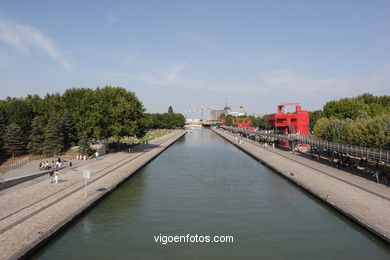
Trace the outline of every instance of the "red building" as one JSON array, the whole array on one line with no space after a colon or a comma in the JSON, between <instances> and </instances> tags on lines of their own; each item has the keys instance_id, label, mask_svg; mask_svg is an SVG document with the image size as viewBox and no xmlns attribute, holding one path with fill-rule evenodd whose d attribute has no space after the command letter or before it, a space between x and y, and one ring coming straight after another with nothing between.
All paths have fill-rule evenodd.
<instances>
[{"instance_id":1,"label":"red building","mask_svg":"<svg viewBox=\"0 0 390 260\"><path fill-rule=\"evenodd\" d=\"M251 120L248 118L233 118L232 121L232 125L239 128L244 128L248 130L252 130L256 128L252 127L251 126Z\"/></svg>"},{"instance_id":2,"label":"red building","mask_svg":"<svg viewBox=\"0 0 390 260\"><path fill-rule=\"evenodd\" d=\"M294 133L302 135L309 135L309 115L307 110L301 110L301 107L299 103L284 103L278 106L277 113L272 115L268 118L270 126L274 128L276 133L281 134L290 134ZM295 113L286 113L284 109L285 106L295 106L296 108Z\"/></svg>"}]
</instances>

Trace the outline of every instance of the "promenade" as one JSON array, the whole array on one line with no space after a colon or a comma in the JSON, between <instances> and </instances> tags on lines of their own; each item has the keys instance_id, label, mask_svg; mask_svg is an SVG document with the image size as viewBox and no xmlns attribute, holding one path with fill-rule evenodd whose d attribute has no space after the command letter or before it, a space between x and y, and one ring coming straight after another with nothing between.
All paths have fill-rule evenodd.
<instances>
[{"instance_id":1,"label":"promenade","mask_svg":"<svg viewBox=\"0 0 390 260\"><path fill-rule=\"evenodd\" d=\"M67 224L92 206L130 176L167 148L187 132L179 129L169 134L151 141L147 144L142 144L136 147L133 153L118 153L107 155L98 160L92 160L85 164L81 164L60 172L58 184L50 183L50 178L46 175L25 183L16 185L0 192L0 259L17 259L26 255L35 247L40 245ZM88 196L85 196L84 181L82 174L83 170L90 170L92 178L88 180L87 192Z\"/></svg>"},{"instance_id":2,"label":"promenade","mask_svg":"<svg viewBox=\"0 0 390 260\"><path fill-rule=\"evenodd\" d=\"M390 189L386 186L329 166L322 164L310 159L291 152L269 147L265 147L249 139L243 138L241 143L237 142L236 136L229 132L218 129L213 129L213 131L252 156L257 159L262 163L273 169L302 188L349 217L369 230L381 237L388 242L390 242Z\"/></svg>"}]
</instances>

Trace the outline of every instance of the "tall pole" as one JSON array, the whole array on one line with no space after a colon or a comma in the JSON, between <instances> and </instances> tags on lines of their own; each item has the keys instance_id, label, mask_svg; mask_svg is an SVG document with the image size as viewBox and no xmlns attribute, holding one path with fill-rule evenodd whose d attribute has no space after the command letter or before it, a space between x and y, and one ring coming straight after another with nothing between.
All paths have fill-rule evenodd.
<instances>
[{"instance_id":1,"label":"tall pole","mask_svg":"<svg viewBox=\"0 0 390 260\"><path fill-rule=\"evenodd\" d=\"M201 122L203 122L203 113L204 105L201 105Z\"/></svg>"}]
</instances>

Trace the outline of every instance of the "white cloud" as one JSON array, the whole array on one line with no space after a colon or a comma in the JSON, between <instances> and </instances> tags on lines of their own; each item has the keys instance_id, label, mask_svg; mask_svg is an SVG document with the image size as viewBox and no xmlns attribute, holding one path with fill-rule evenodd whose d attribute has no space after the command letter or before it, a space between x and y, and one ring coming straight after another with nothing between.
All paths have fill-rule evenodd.
<instances>
[{"instance_id":1,"label":"white cloud","mask_svg":"<svg viewBox=\"0 0 390 260\"><path fill-rule=\"evenodd\" d=\"M191 90L238 94L246 97L251 96L268 97L274 100L283 99L275 102L280 102L289 101L289 99L296 100L307 103L313 102L318 99L317 103L332 99L355 96L367 92L379 95L389 94L390 78L390 64L386 65L380 70L357 77L329 77L325 78L312 75L303 74L301 68L293 69L280 69L261 74L253 79L245 79L232 81L209 78L202 78L198 75L195 75L187 63L161 63L156 62L149 64L148 71L133 73L115 73L110 75L112 76L137 81L149 85L168 87L178 87Z\"/></svg>"},{"instance_id":2,"label":"white cloud","mask_svg":"<svg viewBox=\"0 0 390 260\"><path fill-rule=\"evenodd\" d=\"M111 73L110 76L119 77L124 77L133 80L141 81L148 84L164 86L174 86L182 84L186 85L189 83L180 77L180 73L185 67L185 63L181 63L179 64L175 64L170 66L170 68L162 70L156 70L156 68L152 69L153 70L149 72L131 73L122 73L124 72L116 73Z\"/></svg>"},{"instance_id":3,"label":"white cloud","mask_svg":"<svg viewBox=\"0 0 390 260\"><path fill-rule=\"evenodd\" d=\"M267 89L272 89L287 90L301 92L303 95L308 94L323 94L339 96L351 96L365 92L372 92L380 94L385 94L389 92L390 80L390 64L386 64L382 69L356 77L337 77L321 78L313 76L302 75L292 70L276 70L261 76L261 84Z\"/></svg>"},{"instance_id":4,"label":"white cloud","mask_svg":"<svg viewBox=\"0 0 390 260\"><path fill-rule=\"evenodd\" d=\"M2 20L0 17L0 40L15 49L19 52L23 54L28 55L33 47L37 48L63 66L66 70L70 71L71 67L70 63L67 57L61 52L57 49L51 39L45 35L40 31L30 26L26 25L18 24L8 20Z\"/></svg>"}]
</instances>

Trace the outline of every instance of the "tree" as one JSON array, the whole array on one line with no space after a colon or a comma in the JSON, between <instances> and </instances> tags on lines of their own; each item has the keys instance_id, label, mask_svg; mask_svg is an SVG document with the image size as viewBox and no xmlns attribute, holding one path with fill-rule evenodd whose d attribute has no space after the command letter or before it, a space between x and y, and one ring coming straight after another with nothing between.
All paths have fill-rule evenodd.
<instances>
[{"instance_id":1,"label":"tree","mask_svg":"<svg viewBox=\"0 0 390 260\"><path fill-rule=\"evenodd\" d=\"M221 113L219 117L219 120L225 120L226 116L225 113Z\"/></svg>"},{"instance_id":2,"label":"tree","mask_svg":"<svg viewBox=\"0 0 390 260\"><path fill-rule=\"evenodd\" d=\"M104 107L101 107L100 103L104 104L106 100L110 100L108 96L103 100L99 100L97 96L97 90L93 90L89 88L72 88L66 90L63 95L61 100L65 103L65 108L71 115L75 123L76 135L75 137L78 141L85 132L87 135L92 136L95 130L96 132L96 125L101 125L103 120L109 116L105 110L104 112ZM104 124L102 129L106 128ZM96 109L100 109L97 112Z\"/></svg>"},{"instance_id":3,"label":"tree","mask_svg":"<svg viewBox=\"0 0 390 260\"><path fill-rule=\"evenodd\" d=\"M4 146L5 152L13 157L25 153L26 148L25 143L23 132L21 128L17 124L13 123L12 123L5 128L4 135Z\"/></svg>"},{"instance_id":4,"label":"tree","mask_svg":"<svg viewBox=\"0 0 390 260\"><path fill-rule=\"evenodd\" d=\"M168 111L169 114L174 114L174 112L172 106L169 106Z\"/></svg>"},{"instance_id":5,"label":"tree","mask_svg":"<svg viewBox=\"0 0 390 260\"><path fill-rule=\"evenodd\" d=\"M62 116L61 119L60 125L63 138L63 145L65 149L67 149L74 143L75 139L75 129L72 117L68 110L66 110Z\"/></svg>"},{"instance_id":6,"label":"tree","mask_svg":"<svg viewBox=\"0 0 390 260\"><path fill-rule=\"evenodd\" d=\"M62 152L64 146L63 145L63 137L61 129L61 125L59 120L55 113L52 113L47 124L47 128L45 132L44 145L44 147L43 152L48 155L58 154Z\"/></svg>"},{"instance_id":7,"label":"tree","mask_svg":"<svg viewBox=\"0 0 390 260\"><path fill-rule=\"evenodd\" d=\"M45 139L45 126L44 122L42 118L38 116L37 116L33 119L32 124L32 128L27 147L30 153L35 154L43 154L44 143Z\"/></svg>"},{"instance_id":8,"label":"tree","mask_svg":"<svg viewBox=\"0 0 390 260\"><path fill-rule=\"evenodd\" d=\"M315 125L313 131L314 129L314 135L318 138L323 139L327 139L327 133L329 126L331 123L330 119L323 117L325 118L320 118Z\"/></svg>"},{"instance_id":9,"label":"tree","mask_svg":"<svg viewBox=\"0 0 390 260\"><path fill-rule=\"evenodd\" d=\"M3 104L3 110L6 122L9 124L16 123L22 130L24 136L28 136L31 130L31 124L33 117L34 119L34 114L32 110L31 104L28 99L18 98L12 98L8 97Z\"/></svg>"},{"instance_id":10,"label":"tree","mask_svg":"<svg viewBox=\"0 0 390 260\"><path fill-rule=\"evenodd\" d=\"M102 88L98 88L96 91L96 106L93 107L93 114L89 115L92 117L93 133L94 137L103 138L116 137L118 140L125 136L133 136L142 137L145 133L145 126L144 113L145 109L134 93L123 88L116 88L109 86Z\"/></svg>"},{"instance_id":11,"label":"tree","mask_svg":"<svg viewBox=\"0 0 390 260\"><path fill-rule=\"evenodd\" d=\"M91 153L90 142L89 144L89 139L86 133L83 133L83 134L80 139L79 143L79 147L78 152L83 155L89 155Z\"/></svg>"},{"instance_id":12,"label":"tree","mask_svg":"<svg viewBox=\"0 0 390 260\"><path fill-rule=\"evenodd\" d=\"M321 110L318 110L314 111L310 111L309 114L310 119L309 124L309 129L312 130L313 130L316 123L318 119L323 118L321 117L325 117L325 115L323 111Z\"/></svg>"},{"instance_id":13,"label":"tree","mask_svg":"<svg viewBox=\"0 0 390 260\"><path fill-rule=\"evenodd\" d=\"M227 115L225 121L226 119L225 124L227 126L232 126L233 118L233 116L229 115Z\"/></svg>"},{"instance_id":14,"label":"tree","mask_svg":"<svg viewBox=\"0 0 390 260\"><path fill-rule=\"evenodd\" d=\"M4 137L3 139L5 127L5 120L2 112L0 109L0 162L2 158L5 154L4 153L3 147L4 143Z\"/></svg>"}]
</instances>

